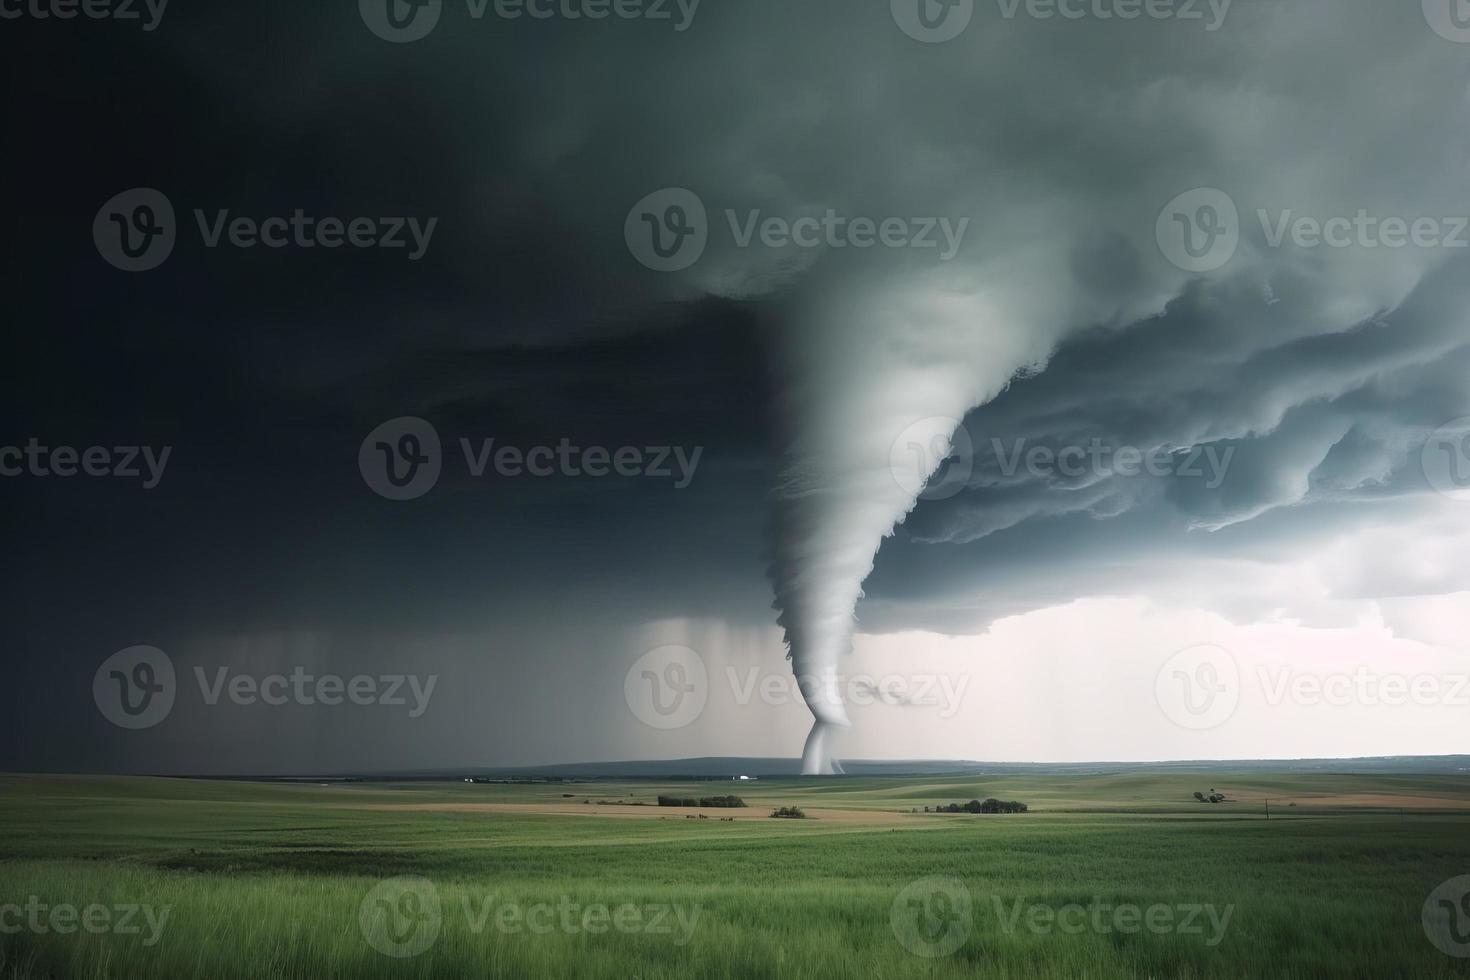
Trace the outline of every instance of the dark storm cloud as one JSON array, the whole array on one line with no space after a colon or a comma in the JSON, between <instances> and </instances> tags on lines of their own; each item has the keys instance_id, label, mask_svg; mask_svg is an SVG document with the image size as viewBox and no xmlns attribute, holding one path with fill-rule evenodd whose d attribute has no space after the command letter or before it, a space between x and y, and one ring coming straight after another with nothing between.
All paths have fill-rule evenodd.
<instances>
[{"instance_id":1,"label":"dark storm cloud","mask_svg":"<svg viewBox=\"0 0 1470 980\"><path fill-rule=\"evenodd\" d=\"M1271 303L1259 295L1194 290L1171 304L1166 314L1125 329L1098 329L1061 348L1042 374L1017 380L1002 396L967 417L965 427L975 445L974 470L936 481L937 499L922 503L886 550L870 583L865 623L874 628L909 623L970 632L999 617L1088 595L1171 592L1246 620L1287 606L1310 620L1327 612L1294 606L1296 596L1207 587L1208 563L1287 563L1322 552L1338 536L1366 527L1404 525L1425 508L1446 502L1427 484L1422 452L1430 432L1470 413L1470 341L1463 324L1465 260L1430 275L1399 307L1340 333L1300 335L1321 298ZM1406 584L1382 575L1337 591L1345 599L1470 590L1464 569L1447 569L1435 579ZM1102 447L1101 467L1073 475L1049 461L1040 469L1004 465L1019 447ZM1164 465L1152 476L1135 461L1125 476L1113 452L1123 446L1154 454ZM984 598L946 609L942 595ZM1406 531L1402 546L1413 550L1415 538Z\"/></svg>"},{"instance_id":2,"label":"dark storm cloud","mask_svg":"<svg viewBox=\"0 0 1470 980\"><path fill-rule=\"evenodd\" d=\"M366 31L353 4L174 5L158 31L120 33L81 23L8 23L9 133L27 152L6 154L7 260L0 276L11 317L2 398L11 441L174 446L168 477L146 496L103 483L0 481L15 588L14 647L29 692L75 691L101 657L131 642L291 630L449 633L576 610L623 622L689 615L768 624L767 496L798 409L815 419L809 444L840 448L892 421L872 410L888 364L945 365L955 414L1002 391L966 421L982 452L992 434L1057 447L1094 439L1137 446L1235 449L1227 481L1005 477L985 457L965 492L922 504L877 559L863 622L971 631L1008 612L1163 580L1170 561L1273 561L1358 519L1406 518L1423 433L1465 413L1461 264L1411 251L1321 259L1263 245L1255 208L1352 214L1359 206L1409 216L1463 211L1464 52L1394 5L1237 3L1223 28L1207 35L1183 23L1006 21L982 3L970 32L947 45L919 45L896 28L886 3L704 2L687 32L644 22L472 21L456 3L423 42L389 45ZM376 424L407 414L429 418L446 439L496 437L507 443L705 447L698 478L685 491L644 480L470 481L460 466L427 499L400 506L372 495L355 469L359 442ZM421 261L383 250L205 250L195 234L156 272L127 276L103 265L87 233L100 203L135 185L163 189L188 229L195 208L241 215L408 215L440 222ZM969 218L964 247L946 267L921 250L738 248L724 210L794 218L831 209L850 215ZM1234 195L1247 231L1236 267L1199 283L1165 263L1153 240L1155 214L1177 192L1208 183ZM712 245L694 270L662 277L637 265L622 238L632 203L670 185L692 188L710 208ZM588 635L562 649L492 656L582 663L606 654ZM25 732L76 699L36 695L11 718ZM82 758L86 742L72 731L55 739L55 758Z\"/></svg>"},{"instance_id":3,"label":"dark storm cloud","mask_svg":"<svg viewBox=\"0 0 1470 980\"><path fill-rule=\"evenodd\" d=\"M1034 517L1085 511L1099 516L1155 496L1164 496L1183 520L1209 528L1248 519L1271 507L1354 493L1428 492L1418 454L1430 431L1470 411L1464 380L1470 345L1457 311L1465 299L1462 261L1429 278L1399 309L1341 332L1299 336L1318 298L1270 304L1262 296L1224 289L1223 295L1197 290L1173 303L1165 314L1124 330L1098 329L1063 347L1038 376L1024 378L965 421L978 458L968 491L940 484L945 499L920 508L907 526L908 535L922 541L967 541ZM1085 473L1029 473L1016 454L1032 447L1090 447L1095 443L1107 451L1100 471L1088 463ZM1168 478L1119 476L1112 455L1120 446L1171 456ZM1216 479L1211 465L1229 459L1226 479Z\"/></svg>"}]
</instances>

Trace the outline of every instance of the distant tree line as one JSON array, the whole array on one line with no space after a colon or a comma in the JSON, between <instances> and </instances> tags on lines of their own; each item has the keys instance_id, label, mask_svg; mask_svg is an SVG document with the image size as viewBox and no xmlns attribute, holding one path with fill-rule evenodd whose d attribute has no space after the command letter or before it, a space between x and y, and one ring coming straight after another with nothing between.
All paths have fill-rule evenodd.
<instances>
[{"instance_id":1,"label":"distant tree line","mask_svg":"<svg viewBox=\"0 0 1470 980\"><path fill-rule=\"evenodd\" d=\"M771 818L778 818L803 819L806 817L805 812L794 806L782 806L772 811Z\"/></svg>"},{"instance_id":2,"label":"distant tree line","mask_svg":"<svg viewBox=\"0 0 1470 980\"><path fill-rule=\"evenodd\" d=\"M669 807L742 808L747 806L746 802L740 797L731 795L696 798L685 798L663 795L658 795L658 806Z\"/></svg>"},{"instance_id":3,"label":"distant tree line","mask_svg":"<svg viewBox=\"0 0 1470 980\"><path fill-rule=\"evenodd\" d=\"M1029 810L1026 804L1018 804L1010 799L997 799L993 796L984 802L974 799L966 804L942 804L937 807L926 807L922 810L927 814L1022 814Z\"/></svg>"},{"instance_id":4,"label":"distant tree line","mask_svg":"<svg viewBox=\"0 0 1470 980\"><path fill-rule=\"evenodd\" d=\"M922 810L927 814L1023 814L1030 809L1025 805L1010 799L996 799L992 796L984 802L974 799L966 804L942 804L937 807L926 807Z\"/></svg>"}]
</instances>

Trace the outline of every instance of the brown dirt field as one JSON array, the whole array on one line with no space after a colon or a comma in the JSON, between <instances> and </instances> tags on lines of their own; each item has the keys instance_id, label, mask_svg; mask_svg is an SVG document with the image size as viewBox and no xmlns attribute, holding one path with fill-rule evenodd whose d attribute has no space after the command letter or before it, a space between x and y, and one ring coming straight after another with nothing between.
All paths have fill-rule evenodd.
<instances>
[{"instance_id":1,"label":"brown dirt field","mask_svg":"<svg viewBox=\"0 0 1470 980\"><path fill-rule=\"evenodd\" d=\"M427 803L423 804L395 804L357 805L349 808L389 812L500 813L535 815L562 815L653 819L685 819L702 815L712 821L731 816L737 821L770 820L771 805L752 806L745 808L699 808L626 805L595 805L564 803L539 803L519 804L497 803ZM881 811L819 809L803 807L809 819L849 824L892 825L913 821L921 827L924 823L915 814Z\"/></svg>"}]
</instances>

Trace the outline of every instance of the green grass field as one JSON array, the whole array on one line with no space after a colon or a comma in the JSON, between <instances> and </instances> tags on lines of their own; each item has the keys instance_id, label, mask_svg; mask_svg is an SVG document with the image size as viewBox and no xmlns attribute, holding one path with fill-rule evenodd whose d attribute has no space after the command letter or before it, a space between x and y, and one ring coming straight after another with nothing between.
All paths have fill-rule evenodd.
<instances>
[{"instance_id":1,"label":"green grass field","mask_svg":"<svg viewBox=\"0 0 1470 980\"><path fill-rule=\"evenodd\" d=\"M453 783L300 785L131 778L0 777L0 976L7 977L725 977L1365 977L1468 977L1470 962L1436 949L1420 918L1427 898L1443 881L1470 872L1470 779L1454 776L1148 776L865 779L475 785ZM648 803L662 792L688 796L740 793L753 808L736 821L589 803ZM923 815L911 809L990 796L1027 802L1034 812L1021 815ZM788 803L826 814L822 819L774 820L763 814ZM1193 803L1191 792L1216 787L1232 800L1215 806Z\"/></svg>"}]
</instances>

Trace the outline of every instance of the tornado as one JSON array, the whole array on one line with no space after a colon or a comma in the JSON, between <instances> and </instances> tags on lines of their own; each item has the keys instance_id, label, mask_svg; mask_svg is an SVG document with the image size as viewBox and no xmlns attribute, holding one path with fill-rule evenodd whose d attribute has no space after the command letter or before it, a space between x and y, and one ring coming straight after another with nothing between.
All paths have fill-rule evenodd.
<instances>
[{"instance_id":1,"label":"tornado","mask_svg":"<svg viewBox=\"0 0 1470 980\"><path fill-rule=\"evenodd\" d=\"M795 678L814 720L802 752L802 774L816 776L839 773L833 743L851 723L843 697L843 663L857 630L856 609L880 547L911 512L927 482L950 455L965 412L995 394L1037 351L1035 334L994 328L981 297L952 295L921 280L878 296L869 289L799 307L798 325L778 338L777 383L781 465L771 496L771 577L777 613Z\"/></svg>"}]
</instances>

